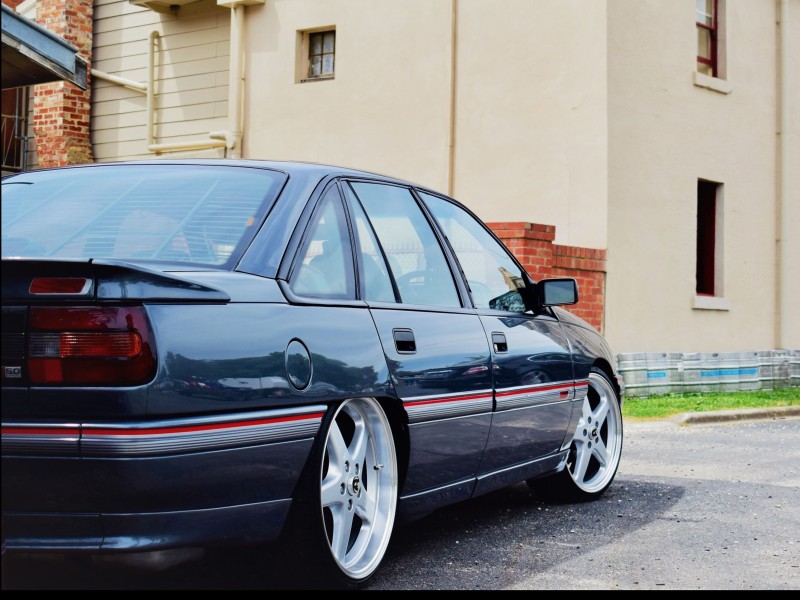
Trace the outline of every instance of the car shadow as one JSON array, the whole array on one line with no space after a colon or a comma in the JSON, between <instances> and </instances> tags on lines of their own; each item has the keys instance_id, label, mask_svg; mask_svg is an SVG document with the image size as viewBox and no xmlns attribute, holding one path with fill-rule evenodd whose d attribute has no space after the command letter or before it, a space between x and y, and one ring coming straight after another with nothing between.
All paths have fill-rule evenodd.
<instances>
[{"instance_id":1,"label":"car shadow","mask_svg":"<svg viewBox=\"0 0 800 600\"><path fill-rule=\"evenodd\" d=\"M627 480L619 476L600 500L588 503L558 504L547 502L524 484L515 485L438 511L422 520L400 528L396 532L382 569L370 584L368 589L419 589L415 581L428 581L427 589L506 589L524 579L548 570L562 562L621 539L650 522L666 517L684 495L683 487L660 482Z\"/></svg>"},{"instance_id":2,"label":"car shadow","mask_svg":"<svg viewBox=\"0 0 800 600\"><path fill-rule=\"evenodd\" d=\"M621 539L627 534L655 520L664 518L685 493L682 487L659 482L629 479L619 476L601 499L590 503L564 504L547 503L525 484L514 485L440 510L418 521L397 527L382 567L365 588L372 590L444 589L504 589L577 556ZM49 557L5 556L2 570L2 589L79 590L104 589L280 589L287 590L318 589L310 575L312 568L290 563L280 543L253 547L210 550L200 559L162 571L150 571L83 560Z\"/></svg>"}]
</instances>

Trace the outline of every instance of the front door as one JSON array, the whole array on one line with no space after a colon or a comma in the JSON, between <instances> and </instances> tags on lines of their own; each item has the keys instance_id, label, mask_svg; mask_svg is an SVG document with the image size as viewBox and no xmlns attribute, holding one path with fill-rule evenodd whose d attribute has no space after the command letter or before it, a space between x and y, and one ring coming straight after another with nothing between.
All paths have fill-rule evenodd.
<instances>
[{"instance_id":1,"label":"front door","mask_svg":"<svg viewBox=\"0 0 800 600\"><path fill-rule=\"evenodd\" d=\"M526 285L522 270L503 246L467 211L443 198L422 192L422 198L442 228L467 280L471 297L491 347L493 381L495 400L491 431L479 471L479 481L475 493L482 493L554 468L563 457L562 446L569 425L575 388L570 347L559 322L550 314L534 314L526 309L521 290Z\"/></svg>"}]
</instances>

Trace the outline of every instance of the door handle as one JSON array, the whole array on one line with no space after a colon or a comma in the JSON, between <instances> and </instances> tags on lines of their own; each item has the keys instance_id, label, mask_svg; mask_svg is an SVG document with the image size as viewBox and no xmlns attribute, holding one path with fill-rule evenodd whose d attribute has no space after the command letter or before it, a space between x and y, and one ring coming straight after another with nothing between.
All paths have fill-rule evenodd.
<instances>
[{"instance_id":1,"label":"door handle","mask_svg":"<svg viewBox=\"0 0 800 600\"><path fill-rule=\"evenodd\" d=\"M495 353L504 353L508 352L508 347L506 339L504 333L500 333L492 332L492 342L493 348Z\"/></svg>"},{"instance_id":2,"label":"door handle","mask_svg":"<svg viewBox=\"0 0 800 600\"><path fill-rule=\"evenodd\" d=\"M397 352L403 354L416 353L416 345L413 331L409 329L393 329L393 336Z\"/></svg>"}]
</instances>

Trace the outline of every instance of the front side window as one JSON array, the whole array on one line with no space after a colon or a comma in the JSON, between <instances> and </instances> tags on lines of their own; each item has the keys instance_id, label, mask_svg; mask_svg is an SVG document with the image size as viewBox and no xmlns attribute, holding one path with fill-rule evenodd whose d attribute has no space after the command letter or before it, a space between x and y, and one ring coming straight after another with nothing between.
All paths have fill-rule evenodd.
<instances>
[{"instance_id":1,"label":"front side window","mask_svg":"<svg viewBox=\"0 0 800 600\"><path fill-rule=\"evenodd\" d=\"M409 189L402 187L369 183L356 182L351 184L364 209L376 234L403 303L447 307L462 307L453 277L442 249L435 234Z\"/></svg>"},{"instance_id":2,"label":"front side window","mask_svg":"<svg viewBox=\"0 0 800 600\"><path fill-rule=\"evenodd\" d=\"M442 198L424 193L419 193L444 231L466 277L475 308L520 312L526 312L525 303L520 291L525 285L522 271L498 242L468 213L458 206Z\"/></svg>"}]
</instances>

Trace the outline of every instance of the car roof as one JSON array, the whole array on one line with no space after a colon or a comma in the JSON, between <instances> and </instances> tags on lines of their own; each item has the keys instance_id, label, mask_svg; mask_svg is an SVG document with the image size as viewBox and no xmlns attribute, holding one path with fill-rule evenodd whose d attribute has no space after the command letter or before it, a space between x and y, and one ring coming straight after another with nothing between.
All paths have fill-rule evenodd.
<instances>
[{"instance_id":1,"label":"car roof","mask_svg":"<svg viewBox=\"0 0 800 600\"><path fill-rule=\"evenodd\" d=\"M64 169L89 168L117 165L198 165L259 168L279 171L291 176L307 177L344 176L374 178L380 178L386 181L428 189L429 187L396 177L360 169L321 163L291 160L243 159L219 158L171 158L169 159L148 159L89 163L46 168L16 174L14 175L32 174L38 171L48 171Z\"/></svg>"}]
</instances>

